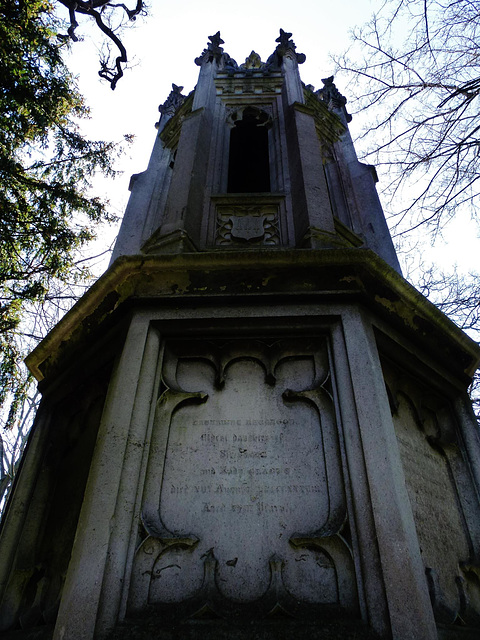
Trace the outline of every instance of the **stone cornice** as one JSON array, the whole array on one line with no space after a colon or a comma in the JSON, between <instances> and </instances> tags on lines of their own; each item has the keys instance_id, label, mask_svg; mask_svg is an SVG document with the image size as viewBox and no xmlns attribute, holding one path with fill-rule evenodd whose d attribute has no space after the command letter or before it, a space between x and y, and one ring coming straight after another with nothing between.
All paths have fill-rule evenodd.
<instances>
[{"instance_id":1,"label":"stone cornice","mask_svg":"<svg viewBox=\"0 0 480 640\"><path fill-rule=\"evenodd\" d=\"M126 302L190 300L200 301L215 298L220 305L222 296L248 297L253 302L293 302L300 304L303 298L342 302L359 301L387 319L391 324L432 353L440 343L451 365L452 373L472 375L480 360L480 347L401 276L369 249L284 250L278 249L242 252L221 251L148 256L134 255L119 258L98 280L26 359L27 366L40 381L61 357L64 350L71 351L89 333L104 322Z\"/></svg>"}]
</instances>

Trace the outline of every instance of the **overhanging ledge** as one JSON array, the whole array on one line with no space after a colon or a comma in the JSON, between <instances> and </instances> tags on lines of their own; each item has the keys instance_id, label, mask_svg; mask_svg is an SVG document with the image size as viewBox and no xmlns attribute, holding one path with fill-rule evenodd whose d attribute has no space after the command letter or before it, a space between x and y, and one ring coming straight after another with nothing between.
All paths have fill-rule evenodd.
<instances>
[{"instance_id":1,"label":"overhanging ledge","mask_svg":"<svg viewBox=\"0 0 480 640\"><path fill-rule=\"evenodd\" d=\"M233 251L222 251L149 256L139 255L119 257L26 359L26 364L39 381L44 377L44 362L57 360L69 342L74 346L94 328L98 327L128 301L155 300L164 301L215 298L220 303L221 297L246 296L251 299L288 300L310 297L360 300L376 312L394 321L395 325L432 349L439 339L458 355L452 366L469 376L473 375L480 361L480 347L410 284L370 249L350 249Z\"/></svg>"}]
</instances>

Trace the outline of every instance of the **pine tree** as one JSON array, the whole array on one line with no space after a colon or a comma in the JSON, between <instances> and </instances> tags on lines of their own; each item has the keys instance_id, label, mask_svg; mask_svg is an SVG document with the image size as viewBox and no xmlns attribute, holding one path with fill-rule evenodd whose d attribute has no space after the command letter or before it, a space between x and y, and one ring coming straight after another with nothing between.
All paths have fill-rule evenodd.
<instances>
[{"instance_id":1,"label":"pine tree","mask_svg":"<svg viewBox=\"0 0 480 640\"><path fill-rule=\"evenodd\" d=\"M25 310L43 302L54 284L70 282L78 249L93 237L96 224L112 219L103 201L89 194L92 177L98 172L108 175L114 174L112 165L116 144L86 139L81 133L78 124L89 112L61 56L67 41L57 37L63 30L51 3L46 0L0 0L0 404L8 399L11 407L6 426L11 426L29 381L20 365L24 356L20 326Z\"/></svg>"}]
</instances>

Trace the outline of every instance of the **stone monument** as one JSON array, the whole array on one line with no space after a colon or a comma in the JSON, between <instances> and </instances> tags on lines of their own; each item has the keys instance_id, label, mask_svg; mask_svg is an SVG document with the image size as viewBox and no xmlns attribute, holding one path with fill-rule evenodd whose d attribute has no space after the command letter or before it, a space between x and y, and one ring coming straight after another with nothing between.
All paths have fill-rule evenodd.
<instances>
[{"instance_id":1,"label":"stone monument","mask_svg":"<svg viewBox=\"0 0 480 640\"><path fill-rule=\"evenodd\" d=\"M239 65L224 50L218 32L195 62L201 69L196 89L185 97L177 85L161 108L155 144L147 171L132 177L131 195L110 268L27 359L44 397L0 532L0 626L6 637L75 640L136 638L181 639L472 639L480 636L480 444L466 389L480 357L479 347L403 279L375 187L376 169L358 162L349 133L346 101L329 77L318 91L301 83L298 67L304 60L288 33L281 31L273 54L264 63L254 51Z\"/></svg>"}]
</instances>

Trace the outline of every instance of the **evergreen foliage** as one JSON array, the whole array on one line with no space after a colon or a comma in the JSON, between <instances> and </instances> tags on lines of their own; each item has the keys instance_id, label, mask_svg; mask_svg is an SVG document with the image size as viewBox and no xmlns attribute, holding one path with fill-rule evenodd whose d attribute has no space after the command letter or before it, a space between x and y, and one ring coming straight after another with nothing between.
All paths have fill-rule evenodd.
<instances>
[{"instance_id":1,"label":"evergreen foliage","mask_svg":"<svg viewBox=\"0 0 480 640\"><path fill-rule=\"evenodd\" d=\"M63 28L54 12L54 6L47 0L0 0L0 405L8 398L11 405L6 426L12 426L28 385L28 377L20 366L24 356L20 326L25 309L44 301L54 283L66 283L70 281L78 249L93 237L95 224L112 219L106 208L106 203L88 193L95 172L113 176L112 159L115 154L115 144L89 140L80 133L77 121L88 116L88 110L62 58L65 40L57 37Z\"/></svg>"}]
</instances>

